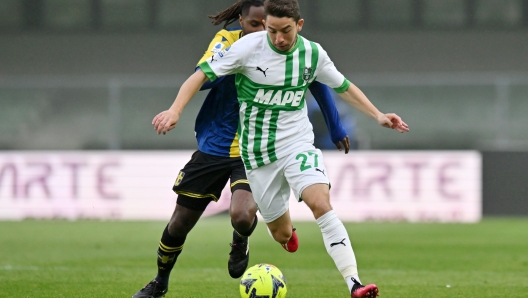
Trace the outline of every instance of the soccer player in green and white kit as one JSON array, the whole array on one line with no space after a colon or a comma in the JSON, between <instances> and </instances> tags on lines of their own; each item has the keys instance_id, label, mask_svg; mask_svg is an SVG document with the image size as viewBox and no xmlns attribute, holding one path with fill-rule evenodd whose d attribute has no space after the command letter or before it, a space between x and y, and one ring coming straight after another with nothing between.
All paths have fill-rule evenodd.
<instances>
[{"instance_id":1,"label":"soccer player in green and white kit","mask_svg":"<svg viewBox=\"0 0 528 298\"><path fill-rule=\"evenodd\" d=\"M321 151L314 147L312 127L308 119L304 97L307 88L315 79L335 89L343 99L357 109L377 120L380 125L402 132L410 130L397 114L383 114L372 104L362 92L339 72L321 46L298 35L304 23L296 0L267 0L265 4L267 32L258 32L243 37L231 47L217 53L200 65L201 70L194 73L182 86L171 108L157 115L152 122L158 133L165 133L175 127L185 106L207 80L213 81L221 76L236 74L236 83L240 110L239 133L241 154L256 203L274 239L287 248L292 241L296 241L288 208L290 187L298 199L304 201L312 211L321 230L326 248L346 282L353 298L378 296L378 287L373 284L363 286L359 280L356 260L346 229L332 209L329 199L329 184Z\"/></svg>"}]
</instances>

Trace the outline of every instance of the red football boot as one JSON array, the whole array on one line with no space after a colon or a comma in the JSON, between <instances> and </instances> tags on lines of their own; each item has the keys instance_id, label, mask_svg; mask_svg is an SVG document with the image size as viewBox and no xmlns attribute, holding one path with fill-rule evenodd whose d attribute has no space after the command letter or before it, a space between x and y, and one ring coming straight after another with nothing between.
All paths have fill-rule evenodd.
<instances>
[{"instance_id":1,"label":"red football boot","mask_svg":"<svg viewBox=\"0 0 528 298\"><path fill-rule=\"evenodd\" d=\"M378 292L378 288L375 284L371 284L364 286L359 283L356 279L352 278L352 280L355 284L352 289L351 294L351 298L375 298L379 295Z\"/></svg>"}]
</instances>

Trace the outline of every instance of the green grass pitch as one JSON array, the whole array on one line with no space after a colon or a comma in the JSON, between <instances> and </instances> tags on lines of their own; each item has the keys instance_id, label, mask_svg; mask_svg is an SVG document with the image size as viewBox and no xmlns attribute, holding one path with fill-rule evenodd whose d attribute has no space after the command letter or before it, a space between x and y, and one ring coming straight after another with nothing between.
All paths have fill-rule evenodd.
<instances>
[{"instance_id":1,"label":"green grass pitch","mask_svg":"<svg viewBox=\"0 0 528 298\"><path fill-rule=\"evenodd\" d=\"M346 223L354 247L363 283L377 283L381 297L528 297L528 219L486 219L476 224ZM156 274L156 250L165 222L35 221L0 222L0 297L130 297ZM288 284L288 298L303 297L350 297L345 284L325 249L316 223L295 223L300 241L300 250L292 254L286 252L269 237L264 224L260 223L250 242L250 265L265 262L278 266L286 276ZM190 234L173 272L167 297L238 297L238 280L231 279L226 271L231 231L229 218L223 215L202 219Z\"/></svg>"}]
</instances>

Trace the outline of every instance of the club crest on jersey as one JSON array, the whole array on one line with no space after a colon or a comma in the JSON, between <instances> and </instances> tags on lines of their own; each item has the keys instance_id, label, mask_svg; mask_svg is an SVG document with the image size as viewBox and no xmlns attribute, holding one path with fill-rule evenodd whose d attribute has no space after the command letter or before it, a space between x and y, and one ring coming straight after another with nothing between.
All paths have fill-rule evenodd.
<instances>
[{"instance_id":1,"label":"club crest on jersey","mask_svg":"<svg viewBox=\"0 0 528 298\"><path fill-rule=\"evenodd\" d=\"M314 72L313 74L313 69L310 67L305 67L302 74L303 78L304 81L307 82L313 78Z\"/></svg>"},{"instance_id":2,"label":"club crest on jersey","mask_svg":"<svg viewBox=\"0 0 528 298\"><path fill-rule=\"evenodd\" d=\"M177 186L182 182L183 178L185 175L186 174L182 171L180 171L177 177L174 185Z\"/></svg>"}]
</instances>

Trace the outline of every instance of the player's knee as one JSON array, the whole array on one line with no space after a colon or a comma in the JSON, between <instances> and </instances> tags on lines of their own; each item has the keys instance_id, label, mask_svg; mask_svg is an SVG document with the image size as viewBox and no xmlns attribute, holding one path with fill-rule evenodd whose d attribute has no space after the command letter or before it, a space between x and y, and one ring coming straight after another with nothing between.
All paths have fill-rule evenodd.
<instances>
[{"instance_id":1,"label":"player's knee","mask_svg":"<svg viewBox=\"0 0 528 298\"><path fill-rule=\"evenodd\" d=\"M245 230L250 229L253 223L255 217L254 214L249 214L252 213L247 210L240 210L231 214L231 218L233 226L239 230Z\"/></svg>"},{"instance_id":2,"label":"player's knee","mask_svg":"<svg viewBox=\"0 0 528 298\"><path fill-rule=\"evenodd\" d=\"M239 208L231 208L230 211L230 215L233 220L242 221L248 220L251 221L254 216L254 212L253 214L248 208L237 207Z\"/></svg>"},{"instance_id":3,"label":"player's knee","mask_svg":"<svg viewBox=\"0 0 528 298\"><path fill-rule=\"evenodd\" d=\"M287 229L283 230L272 231L272 235L275 241L276 241L282 244L286 244L292 236L292 229L286 230Z\"/></svg>"},{"instance_id":4,"label":"player's knee","mask_svg":"<svg viewBox=\"0 0 528 298\"><path fill-rule=\"evenodd\" d=\"M230 214L233 226L236 228L240 228L240 230L246 230L252 227L253 223L255 219L256 209L251 206L246 204L241 206L232 206L230 210Z\"/></svg>"},{"instance_id":5,"label":"player's knee","mask_svg":"<svg viewBox=\"0 0 528 298\"><path fill-rule=\"evenodd\" d=\"M332 208L329 202L324 200L321 200L314 202L310 207L316 219L320 217L328 212L332 210Z\"/></svg>"},{"instance_id":6,"label":"player's knee","mask_svg":"<svg viewBox=\"0 0 528 298\"><path fill-rule=\"evenodd\" d=\"M289 240L291 238L292 234L290 232L289 236L286 234L274 235L274 240L281 244L286 244Z\"/></svg>"}]
</instances>

